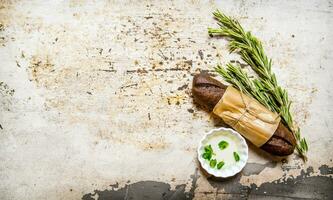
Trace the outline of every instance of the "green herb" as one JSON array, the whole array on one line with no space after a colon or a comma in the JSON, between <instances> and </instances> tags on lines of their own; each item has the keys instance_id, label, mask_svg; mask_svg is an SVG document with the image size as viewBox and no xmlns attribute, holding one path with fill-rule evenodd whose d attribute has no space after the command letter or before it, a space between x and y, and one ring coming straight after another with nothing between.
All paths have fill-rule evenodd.
<instances>
[{"instance_id":1,"label":"green herb","mask_svg":"<svg viewBox=\"0 0 333 200\"><path fill-rule=\"evenodd\" d=\"M220 161L217 165L217 169L221 169L224 165L225 164L224 161Z\"/></svg>"},{"instance_id":2,"label":"green herb","mask_svg":"<svg viewBox=\"0 0 333 200\"><path fill-rule=\"evenodd\" d=\"M206 152L202 154L202 157L207 160L210 160L212 156L212 154Z\"/></svg>"},{"instance_id":3,"label":"green herb","mask_svg":"<svg viewBox=\"0 0 333 200\"><path fill-rule=\"evenodd\" d=\"M216 159L212 159L209 164L211 168L214 168L215 167L217 162Z\"/></svg>"},{"instance_id":4,"label":"green herb","mask_svg":"<svg viewBox=\"0 0 333 200\"><path fill-rule=\"evenodd\" d=\"M225 80L246 94L251 96L258 100L262 104L272 111L278 113L281 117L283 122L292 132L297 141L296 149L305 161L306 159L306 153L308 150L308 146L305 138L300 136L300 130L294 123L290 110L291 102L288 97L287 91L278 85L275 74L271 71L272 64L272 60L266 56L261 42L249 32L245 31L238 21L227 16L217 10L217 11L213 13L215 18L219 23L220 28L216 29L209 28L208 33L212 36L216 35L219 36L226 36L229 40L229 48L230 52L237 52L241 57L252 69L258 76L258 78L250 78L246 72L239 66L235 66L230 63L224 68L218 65L215 69Z\"/></svg>"},{"instance_id":5,"label":"green herb","mask_svg":"<svg viewBox=\"0 0 333 200\"><path fill-rule=\"evenodd\" d=\"M206 152L213 153L213 149L212 149L211 145L206 145L204 148L205 153Z\"/></svg>"},{"instance_id":6,"label":"green herb","mask_svg":"<svg viewBox=\"0 0 333 200\"><path fill-rule=\"evenodd\" d=\"M204 148L204 153L202 155L203 158L207 160L209 160L213 157L211 156L214 155L213 149L212 149L211 145L206 145Z\"/></svg>"},{"instance_id":7,"label":"green herb","mask_svg":"<svg viewBox=\"0 0 333 200\"><path fill-rule=\"evenodd\" d=\"M238 153L237 152L233 152L233 155L236 162L238 162L240 159L240 157Z\"/></svg>"},{"instance_id":8,"label":"green herb","mask_svg":"<svg viewBox=\"0 0 333 200\"><path fill-rule=\"evenodd\" d=\"M229 145L229 143L223 140L219 142L218 145L221 150L222 150L228 147Z\"/></svg>"}]
</instances>

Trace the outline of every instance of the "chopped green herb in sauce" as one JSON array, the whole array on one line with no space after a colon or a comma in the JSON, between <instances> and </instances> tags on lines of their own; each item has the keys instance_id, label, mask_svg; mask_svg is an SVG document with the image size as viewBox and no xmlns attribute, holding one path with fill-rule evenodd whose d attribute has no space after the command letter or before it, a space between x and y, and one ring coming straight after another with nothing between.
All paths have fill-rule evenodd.
<instances>
[{"instance_id":1,"label":"chopped green herb in sauce","mask_svg":"<svg viewBox=\"0 0 333 200\"><path fill-rule=\"evenodd\" d=\"M225 164L224 161L220 161L217 165L217 169L221 169L224 165Z\"/></svg>"},{"instance_id":2,"label":"chopped green herb in sauce","mask_svg":"<svg viewBox=\"0 0 333 200\"><path fill-rule=\"evenodd\" d=\"M214 155L213 149L212 149L211 145L208 145L204 147L204 151L205 151L202 155L203 158L207 160L209 160L213 157L211 156Z\"/></svg>"},{"instance_id":3,"label":"chopped green herb in sauce","mask_svg":"<svg viewBox=\"0 0 333 200\"><path fill-rule=\"evenodd\" d=\"M212 149L211 145L208 145L204 147L205 152L209 152L213 153L213 149Z\"/></svg>"},{"instance_id":4,"label":"chopped green herb in sauce","mask_svg":"<svg viewBox=\"0 0 333 200\"><path fill-rule=\"evenodd\" d=\"M222 150L223 150L229 146L229 143L223 140L222 141L218 143L219 148Z\"/></svg>"},{"instance_id":5,"label":"chopped green herb in sauce","mask_svg":"<svg viewBox=\"0 0 333 200\"><path fill-rule=\"evenodd\" d=\"M208 153L206 153L206 152L202 154L202 157L207 160L210 160L212 156L212 154Z\"/></svg>"},{"instance_id":6,"label":"chopped green herb in sauce","mask_svg":"<svg viewBox=\"0 0 333 200\"><path fill-rule=\"evenodd\" d=\"M237 152L233 152L233 155L236 162L238 162L240 159L239 154Z\"/></svg>"},{"instance_id":7,"label":"chopped green herb in sauce","mask_svg":"<svg viewBox=\"0 0 333 200\"><path fill-rule=\"evenodd\" d=\"M214 168L215 167L217 163L216 159L212 159L209 164L210 164L210 167Z\"/></svg>"}]
</instances>

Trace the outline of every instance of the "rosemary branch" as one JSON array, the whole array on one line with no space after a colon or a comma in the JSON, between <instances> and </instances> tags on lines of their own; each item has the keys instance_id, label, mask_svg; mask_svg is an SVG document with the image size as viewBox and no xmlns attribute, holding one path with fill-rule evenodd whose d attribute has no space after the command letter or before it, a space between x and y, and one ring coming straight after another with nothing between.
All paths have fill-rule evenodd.
<instances>
[{"instance_id":1,"label":"rosemary branch","mask_svg":"<svg viewBox=\"0 0 333 200\"><path fill-rule=\"evenodd\" d=\"M226 69L218 65L215 69L225 80L247 94L255 98L262 104L272 111L280 114L283 123L292 131L297 142L296 147L298 152L303 159L306 159L306 153L308 150L308 146L305 138L300 136L300 129L294 123L290 110L291 102L288 97L287 91L278 85L275 74L271 71L272 64L272 60L266 56L261 42L249 32L244 31L244 30L238 21L227 16L217 10L217 11L213 13L215 18L218 21L219 29L208 28L208 33L212 36L216 35L219 36L223 36L229 39L229 52L237 52L241 57L252 69L258 76L258 78L250 78L247 73L238 66L235 66L230 63L226 65Z\"/></svg>"},{"instance_id":2,"label":"rosemary branch","mask_svg":"<svg viewBox=\"0 0 333 200\"><path fill-rule=\"evenodd\" d=\"M224 79L224 80L233 85L241 91L249 96L251 96L258 100L259 102L272 111L275 112L275 110L271 109L271 105L265 93L261 92L260 88L255 83L253 80L251 80L247 73L239 67L232 65L234 64L228 63L226 69L219 65L215 67L215 71L221 75Z\"/></svg>"}]
</instances>

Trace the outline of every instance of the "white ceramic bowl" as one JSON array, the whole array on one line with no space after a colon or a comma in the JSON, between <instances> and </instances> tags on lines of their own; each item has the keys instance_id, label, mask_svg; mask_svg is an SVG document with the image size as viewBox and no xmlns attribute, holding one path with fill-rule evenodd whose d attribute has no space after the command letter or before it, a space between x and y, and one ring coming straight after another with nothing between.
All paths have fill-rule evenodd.
<instances>
[{"instance_id":1,"label":"white ceramic bowl","mask_svg":"<svg viewBox=\"0 0 333 200\"><path fill-rule=\"evenodd\" d=\"M226 178L229 177L233 176L241 171L244 167L245 166L248 159L248 147L246 142L244 138L237 132L232 129L228 128L220 127L222 128L214 129L212 130L205 135L202 139L199 144L198 151L198 159L202 167L210 174L216 177ZM222 134L222 131L224 135L229 134L235 136L234 139L238 140L237 143L237 152L240 156L240 160L233 165L221 169L213 168L210 167L208 162L202 158L202 155L204 151L204 145L207 141L209 137L214 135L215 134Z\"/></svg>"}]
</instances>

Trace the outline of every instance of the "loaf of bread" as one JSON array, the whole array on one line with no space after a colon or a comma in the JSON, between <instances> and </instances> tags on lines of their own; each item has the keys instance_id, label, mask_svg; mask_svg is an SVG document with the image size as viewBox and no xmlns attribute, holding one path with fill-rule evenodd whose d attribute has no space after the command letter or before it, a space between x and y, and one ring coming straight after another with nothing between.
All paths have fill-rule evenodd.
<instances>
[{"instance_id":1,"label":"loaf of bread","mask_svg":"<svg viewBox=\"0 0 333 200\"><path fill-rule=\"evenodd\" d=\"M201 105L210 111L212 111L215 106L219 101L222 97L227 87L220 82L216 80L206 73L201 73L194 76L192 88L192 92L194 99L194 101ZM263 145L260 148L274 155L281 156L286 156L292 154L295 148L296 141L291 131L280 122L278 127L271 138Z\"/></svg>"}]
</instances>

